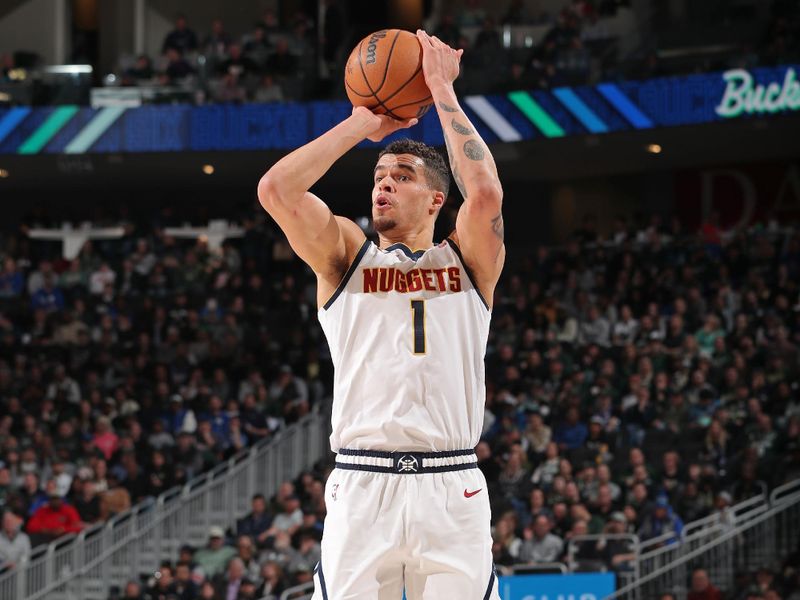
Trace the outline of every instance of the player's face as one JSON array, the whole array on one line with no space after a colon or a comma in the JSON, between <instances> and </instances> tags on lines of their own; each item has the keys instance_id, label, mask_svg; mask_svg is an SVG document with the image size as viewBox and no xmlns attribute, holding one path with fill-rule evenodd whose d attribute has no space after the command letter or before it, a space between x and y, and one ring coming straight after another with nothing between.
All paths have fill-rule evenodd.
<instances>
[{"instance_id":1,"label":"player's face","mask_svg":"<svg viewBox=\"0 0 800 600\"><path fill-rule=\"evenodd\" d=\"M374 170L372 197L372 212L374 229L379 233L413 228L430 216L433 205L434 192L429 188L425 175L425 167L423 159L410 154L386 154L381 156Z\"/></svg>"}]
</instances>

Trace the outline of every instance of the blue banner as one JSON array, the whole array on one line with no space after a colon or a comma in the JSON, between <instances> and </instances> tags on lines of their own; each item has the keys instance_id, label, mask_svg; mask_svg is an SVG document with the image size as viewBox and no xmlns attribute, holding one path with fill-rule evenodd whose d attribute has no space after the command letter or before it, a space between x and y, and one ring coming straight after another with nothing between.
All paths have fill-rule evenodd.
<instances>
[{"instance_id":1,"label":"blue banner","mask_svg":"<svg viewBox=\"0 0 800 600\"><path fill-rule=\"evenodd\" d=\"M613 573L598 573L582 574L546 575L518 575L499 578L499 589L501 600L601 600L615 592L615 577Z\"/></svg>"},{"instance_id":2,"label":"blue banner","mask_svg":"<svg viewBox=\"0 0 800 600\"><path fill-rule=\"evenodd\" d=\"M800 67L789 65L780 67L729 70L725 72L625 82L607 82L593 86L563 87L548 91L518 91L504 95L466 96L461 106L487 143L639 130L714 122L748 117L787 114L800 110ZM185 151L229 151L290 150L314 139L345 118L353 109L347 101L321 101L302 103L189 106L185 105L149 105L133 108L44 107L0 109L0 154L73 153L131 153ZM388 138L406 136L436 146L444 143L437 116L431 111L418 125ZM364 148L376 145L365 140Z\"/></svg>"}]
</instances>

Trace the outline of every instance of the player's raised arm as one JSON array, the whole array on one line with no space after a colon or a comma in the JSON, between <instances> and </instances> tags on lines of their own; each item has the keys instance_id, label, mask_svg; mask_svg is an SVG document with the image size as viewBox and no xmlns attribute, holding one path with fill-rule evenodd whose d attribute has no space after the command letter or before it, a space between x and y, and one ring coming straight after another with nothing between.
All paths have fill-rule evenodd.
<instances>
[{"instance_id":1,"label":"player's raised arm","mask_svg":"<svg viewBox=\"0 0 800 600\"><path fill-rule=\"evenodd\" d=\"M454 179L464 199L464 203L459 211L456 224L456 236L465 260L473 272L484 296L490 301L504 262L505 254L503 235L502 198L503 194L495 163L489 150L459 105L452 83L457 78L462 50L455 50L435 37L420 30L416 33L423 50L423 71L441 123Z\"/></svg>"},{"instance_id":2,"label":"player's raised arm","mask_svg":"<svg viewBox=\"0 0 800 600\"><path fill-rule=\"evenodd\" d=\"M336 217L322 200L308 191L330 168L336 160L364 139L379 141L395 130L416 124L416 119L401 122L385 116L376 115L367 109L362 107L353 110L352 115L322 135L284 157L268 170L258 183L259 202L281 227L294 251L323 279L335 286L364 237L357 225L348 219Z\"/></svg>"}]
</instances>

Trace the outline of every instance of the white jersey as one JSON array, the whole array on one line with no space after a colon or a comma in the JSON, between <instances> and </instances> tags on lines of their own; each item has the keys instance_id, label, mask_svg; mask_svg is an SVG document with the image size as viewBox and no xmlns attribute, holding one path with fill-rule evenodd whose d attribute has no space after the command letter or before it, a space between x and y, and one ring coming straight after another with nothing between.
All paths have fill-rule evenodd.
<instances>
[{"instance_id":1,"label":"white jersey","mask_svg":"<svg viewBox=\"0 0 800 600\"><path fill-rule=\"evenodd\" d=\"M483 424L485 397L484 359L491 315L489 307L474 284L455 243L449 240L427 250L414 252L400 243L383 250L369 240L365 242L333 296L319 311L319 319L328 341L335 370L331 446L334 452L342 448L396 451L440 451L475 448L479 440Z\"/></svg>"}]
</instances>

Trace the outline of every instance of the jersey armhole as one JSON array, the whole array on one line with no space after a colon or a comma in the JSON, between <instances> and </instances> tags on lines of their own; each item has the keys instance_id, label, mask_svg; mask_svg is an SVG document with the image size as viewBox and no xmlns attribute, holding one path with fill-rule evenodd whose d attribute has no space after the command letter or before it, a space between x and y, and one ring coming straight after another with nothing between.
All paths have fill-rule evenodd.
<instances>
[{"instance_id":1,"label":"jersey armhole","mask_svg":"<svg viewBox=\"0 0 800 600\"><path fill-rule=\"evenodd\" d=\"M358 266L371 243L369 239L366 239L359 250L353 261L334 292L322 308L327 311L342 292Z\"/></svg>"},{"instance_id":2,"label":"jersey armhole","mask_svg":"<svg viewBox=\"0 0 800 600\"><path fill-rule=\"evenodd\" d=\"M458 246L449 236L446 240L453 249L462 265L476 293L486 309L491 312L491 308L479 289L473 276L470 268L468 267Z\"/></svg>"}]
</instances>

